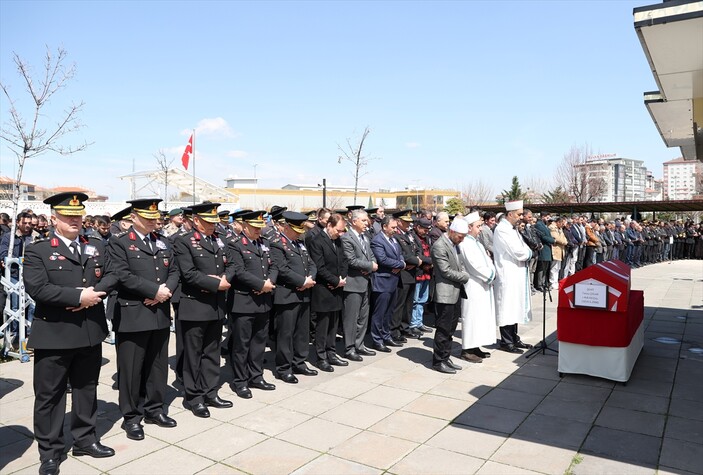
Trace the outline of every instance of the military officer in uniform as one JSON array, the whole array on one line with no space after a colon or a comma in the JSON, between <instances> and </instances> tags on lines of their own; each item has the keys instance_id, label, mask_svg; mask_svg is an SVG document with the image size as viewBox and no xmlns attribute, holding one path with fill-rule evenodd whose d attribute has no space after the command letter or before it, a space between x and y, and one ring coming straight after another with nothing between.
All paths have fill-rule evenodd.
<instances>
[{"instance_id":1,"label":"military officer in uniform","mask_svg":"<svg viewBox=\"0 0 703 475\"><path fill-rule=\"evenodd\" d=\"M271 261L269 253L269 241L261 236L265 223L263 210L241 214L243 225L243 236L237 241L229 240L228 244L233 262L236 276L229 294L228 304L229 308L231 359L234 372L233 388L238 396L247 399L252 397L251 387L263 390L274 390L276 386L263 380L263 360L268 333L269 317L273 302L273 293L278 272L275 264Z\"/></svg>"},{"instance_id":2,"label":"military officer in uniform","mask_svg":"<svg viewBox=\"0 0 703 475\"><path fill-rule=\"evenodd\" d=\"M114 277L105 275L105 253L102 239L80 236L82 221L87 195L77 192L67 192L52 196L43 201L51 206L51 218L53 229L47 239L37 241L25 250L24 281L27 292L37 303L27 346L34 348L34 436L38 443L41 464L39 474L57 474L65 448L63 429L66 401L66 388L69 378L73 387L71 417L71 430L74 456L110 457L114 455L114 450L101 444L96 433L97 413L97 386L102 357L101 344L108 333L102 299L118 284Z\"/></svg>"},{"instance_id":3,"label":"military officer in uniform","mask_svg":"<svg viewBox=\"0 0 703 475\"><path fill-rule=\"evenodd\" d=\"M183 339L182 330L178 316L179 311L181 289L180 278L179 282L170 300L173 309L174 319L174 331L176 339L176 362L175 366L176 380L181 386L183 383ZM173 247L175 240L178 235L188 233L193 229L192 212L190 207L181 208L182 216L181 224L177 232L168 237L169 241ZM174 254L175 256L175 247Z\"/></svg>"},{"instance_id":4,"label":"military officer in uniform","mask_svg":"<svg viewBox=\"0 0 703 475\"><path fill-rule=\"evenodd\" d=\"M225 242L214 232L219 219L217 212L218 203L203 203L191 206L194 227L190 232L175 235L174 246L181 278L181 291L178 316L183 336L183 376L185 395L185 405L198 417L210 417L208 407L223 408L232 407L232 402L221 399L218 395L220 371L220 349L222 326L226 311L226 293L234 276L234 270Z\"/></svg>"},{"instance_id":5,"label":"military officer in uniform","mask_svg":"<svg viewBox=\"0 0 703 475\"><path fill-rule=\"evenodd\" d=\"M168 428L176 426L176 421L165 414L164 400L167 386L168 362L168 344L170 333L170 314L169 301L178 284L179 276L171 245L167 239L155 233L156 223L160 216L158 204L162 199L142 199L129 201L132 206L132 228L114 237L108 246L108 272L115 275L119 281L117 300L114 317L117 322L117 360L119 375L119 405L124 418L122 427L129 439L141 440L145 437L140 421ZM144 387L144 402L141 408L139 402L142 383Z\"/></svg>"},{"instance_id":6,"label":"military officer in uniform","mask_svg":"<svg viewBox=\"0 0 703 475\"><path fill-rule=\"evenodd\" d=\"M270 242L270 255L278 270L277 287L274 293L274 305L276 317L276 339L275 376L287 383L297 383L299 379L292 373L312 376L318 373L305 364L309 351L310 289L315 285L316 267L302 241L305 230L303 224L309 218L302 213L286 211L281 214L285 222L279 237Z\"/></svg>"}]
</instances>

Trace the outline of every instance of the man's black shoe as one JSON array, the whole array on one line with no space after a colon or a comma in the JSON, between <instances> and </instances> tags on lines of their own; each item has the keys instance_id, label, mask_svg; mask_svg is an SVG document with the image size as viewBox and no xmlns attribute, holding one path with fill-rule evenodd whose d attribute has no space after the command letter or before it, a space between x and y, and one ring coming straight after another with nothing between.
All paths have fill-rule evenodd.
<instances>
[{"instance_id":1,"label":"man's black shoe","mask_svg":"<svg viewBox=\"0 0 703 475\"><path fill-rule=\"evenodd\" d=\"M407 341L407 340L403 335L399 334L398 335L392 336L392 340L399 343L406 343Z\"/></svg>"},{"instance_id":2,"label":"man's black shoe","mask_svg":"<svg viewBox=\"0 0 703 475\"><path fill-rule=\"evenodd\" d=\"M349 365L349 362L341 359L336 356L332 356L328 358L329 364L333 366L340 366L344 367Z\"/></svg>"},{"instance_id":3,"label":"man's black shoe","mask_svg":"<svg viewBox=\"0 0 703 475\"><path fill-rule=\"evenodd\" d=\"M403 344L392 339L388 340L387 340L383 343L388 347L403 347Z\"/></svg>"},{"instance_id":4,"label":"man's black shoe","mask_svg":"<svg viewBox=\"0 0 703 475\"><path fill-rule=\"evenodd\" d=\"M60 471L59 469L60 461L59 459L49 459L42 462L39 469L39 475L58 475Z\"/></svg>"},{"instance_id":5,"label":"man's black shoe","mask_svg":"<svg viewBox=\"0 0 703 475\"><path fill-rule=\"evenodd\" d=\"M317 366L321 371L328 372L332 372L335 370L334 369L327 360L318 360L317 365Z\"/></svg>"},{"instance_id":6,"label":"man's black shoe","mask_svg":"<svg viewBox=\"0 0 703 475\"><path fill-rule=\"evenodd\" d=\"M455 363L450 359L452 358L448 358L446 362L447 366L457 371L462 370L463 368L463 367Z\"/></svg>"},{"instance_id":7,"label":"man's black shoe","mask_svg":"<svg viewBox=\"0 0 703 475\"><path fill-rule=\"evenodd\" d=\"M269 383L262 379L257 381L252 381L248 383L249 388L254 388L267 391L275 390L276 388L277 387L273 384Z\"/></svg>"},{"instance_id":8,"label":"man's black shoe","mask_svg":"<svg viewBox=\"0 0 703 475\"><path fill-rule=\"evenodd\" d=\"M522 354L522 350L518 348L514 345L500 345L499 349L506 352L518 354Z\"/></svg>"},{"instance_id":9,"label":"man's black shoe","mask_svg":"<svg viewBox=\"0 0 703 475\"><path fill-rule=\"evenodd\" d=\"M439 372L447 374L455 374L456 370L453 368L447 365L446 363L442 362L443 363L433 365L433 369Z\"/></svg>"},{"instance_id":10,"label":"man's black shoe","mask_svg":"<svg viewBox=\"0 0 703 475\"><path fill-rule=\"evenodd\" d=\"M515 345L515 347L522 349L526 349L528 350L533 348L533 345L525 343L520 340Z\"/></svg>"},{"instance_id":11,"label":"man's black shoe","mask_svg":"<svg viewBox=\"0 0 703 475\"><path fill-rule=\"evenodd\" d=\"M296 384L298 383L298 379L291 373L286 373L282 374L276 374L276 378L283 381L283 382L291 384Z\"/></svg>"},{"instance_id":12,"label":"man's black shoe","mask_svg":"<svg viewBox=\"0 0 703 475\"><path fill-rule=\"evenodd\" d=\"M419 328L420 331L424 333L431 333L433 330L427 326L423 324Z\"/></svg>"},{"instance_id":13,"label":"man's black shoe","mask_svg":"<svg viewBox=\"0 0 703 475\"><path fill-rule=\"evenodd\" d=\"M233 403L230 401L221 399L218 395L213 398L203 400L206 407L207 406L217 408L229 408L233 407Z\"/></svg>"},{"instance_id":14,"label":"man's black shoe","mask_svg":"<svg viewBox=\"0 0 703 475\"><path fill-rule=\"evenodd\" d=\"M136 440L144 440L144 432L142 426L138 423L127 423L125 420L120 427L125 431L126 435L129 439Z\"/></svg>"},{"instance_id":15,"label":"man's black shoe","mask_svg":"<svg viewBox=\"0 0 703 475\"><path fill-rule=\"evenodd\" d=\"M376 354L376 352L369 349L364 346L362 346L362 347L357 350L356 349L357 354L364 356L375 356Z\"/></svg>"},{"instance_id":16,"label":"man's black shoe","mask_svg":"<svg viewBox=\"0 0 703 475\"><path fill-rule=\"evenodd\" d=\"M363 358L355 351L350 351L345 354L345 358L350 361L359 362L363 361Z\"/></svg>"},{"instance_id":17,"label":"man's black shoe","mask_svg":"<svg viewBox=\"0 0 703 475\"><path fill-rule=\"evenodd\" d=\"M423 333L418 329L420 328L410 328L405 334L410 338L414 338L418 339L422 337Z\"/></svg>"},{"instance_id":18,"label":"man's black shoe","mask_svg":"<svg viewBox=\"0 0 703 475\"><path fill-rule=\"evenodd\" d=\"M244 399L248 399L252 398L252 394L250 390L247 386L240 387L236 387L232 386L237 396Z\"/></svg>"},{"instance_id":19,"label":"man's black shoe","mask_svg":"<svg viewBox=\"0 0 703 475\"><path fill-rule=\"evenodd\" d=\"M94 458L103 458L110 457L116 455L113 449L103 445L99 442L95 442L89 446L81 448L73 447L72 454L74 456L82 456L86 455L90 456Z\"/></svg>"},{"instance_id":20,"label":"man's black shoe","mask_svg":"<svg viewBox=\"0 0 703 475\"><path fill-rule=\"evenodd\" d=\"M293 373L308 376L314 376L318 374L318 371L310 368L305 365L304 366L298 367L293 367Z\"/></svg>"},{"instance_id":21,"label":"man's black shoe","mask_svg":"<svg viewBox=\"0 0 703 475\"><path fill-rule=\"evenodd\" d=\"M204 403L196 403L198 404L191 405L191 410L193 414L197 417L204 418L208 418L210 417L210 413Z\"/></svg>"},{"instance_id":22,"label":"man's black shoe","mask_svg":"<svg viewBox=\"0 0 703 475\"><path fill-rule=\"evenodd\" d=\"M491 357L491 353L480 350L480 347L479 349L473 353L480 357L486 359L484 358L489 358Z\"/></svg>"},{"instance_id":23,"label":"man's black shoe","mask_svg":"<svg viewBox=\"0 0 703 475\"><path fill-rule=\"evenodd\" d=\"M169 417L162 413L152 416L145 416L144 421L145 424L155 424L161 427L168 428L172 428L177 426L177 421Z\"/></svg>"},{"instance_id":24,"label":"man's black shoe","mask_svg":"<svg viewBox=\"0 0 703 475\"><path fill-rule=\"evenodd\" d=\"M378 351L380 352L389 353L392 351L384 344L374 344L373 346L374 350Z\"/></svg>"}]
</instances>

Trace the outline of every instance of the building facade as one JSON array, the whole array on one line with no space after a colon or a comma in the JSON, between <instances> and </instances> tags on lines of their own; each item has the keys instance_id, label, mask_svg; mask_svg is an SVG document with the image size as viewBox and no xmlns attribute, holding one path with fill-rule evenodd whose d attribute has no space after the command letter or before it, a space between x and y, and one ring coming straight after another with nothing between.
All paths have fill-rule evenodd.
<instances>
[{"instance_id":1,"label":"building facade","mask_svg":"<svg viewBox=\"0 0 703 475\"><path fill-rule=\"evenodd\" d=\"M686 160L681 157L663 163L664 200L687 200L692 199L697 195L703 193L702 185L703 167L703 163L697 160Z\"/></svg>"},{"instance_id":2,"label":"building facade","mask_svg":"<svg viewBox=\"0 0 703 475\"><path fill-rule=\"evenodd\" d=\"M585 164L578 165L579 175L587 187L592 188L593 202L609 202L638 201L646 199L646 184L647 171L643 161L617 157L604 159L596 158L587 160Z\"/></svg>"}]
</instances>

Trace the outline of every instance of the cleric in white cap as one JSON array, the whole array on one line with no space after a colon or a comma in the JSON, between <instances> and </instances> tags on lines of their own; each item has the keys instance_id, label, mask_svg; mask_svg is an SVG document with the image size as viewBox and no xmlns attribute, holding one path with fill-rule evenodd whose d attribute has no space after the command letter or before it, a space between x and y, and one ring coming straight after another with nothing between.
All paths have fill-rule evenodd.
<instances>
[{"instance_id":1,"label":"cleric in white cap","mask_svg":"<svg viewBox=\"0 0 703 475\"><path fill-rule=\"evenodd\" d=\"M496 307L496 321L500 329L500 349L513 353L522 353L522 349L532 347L521 341L517 333L517 327L519 323L528 323L531 319L531 296L527 263L532 256L532 252L524 241L515 227L521 219L523 212L523 201L517 201L505 202L506 214L496 227L494 231L494 256L496 272L496 279L494 285L494 291Z\"/></svg>"},{"instance_id":2,"label":"cleric in white cap","mask_svg":"<svg viewBox=\"0 0 703 475\"><path fill-rule=\"evenodd\" d=\"M479 347L494 344L496 335L495 309L492 283L496 277L495 268L492 261L481 242L477 240L481 230L482 220L478 212L472 212L464 218L468 224L468 233L466 238L459 246L463 263L469 275L469 281L464 284L468 299L464 301L461 310L462 332L462 350L460 358L473 363L481 363L484 358L489 357L490 353L482 351Z\"/></svg>"},{"instance_id":3,"label":"cleric in white cap","mask_svg":"<svg viewBox=\"0 0 703 475\"><path fill-rule=\"evenodd\" d=\"M431 248L431 256L433 267L433 272L431 284L434 289L434 296L436 320L436 328L434 340L433 369L440 372L451 374L462 368L451 361L450 354L453 334L457 326L461 308L460 298L467 298L463 286L469 279L469 275L465 272L463 263L458 254L458 246L464 239L468 231L468 223L462 219L455 219L451 224L447 233L441 235Z\"/></svg>"}]
</instances>

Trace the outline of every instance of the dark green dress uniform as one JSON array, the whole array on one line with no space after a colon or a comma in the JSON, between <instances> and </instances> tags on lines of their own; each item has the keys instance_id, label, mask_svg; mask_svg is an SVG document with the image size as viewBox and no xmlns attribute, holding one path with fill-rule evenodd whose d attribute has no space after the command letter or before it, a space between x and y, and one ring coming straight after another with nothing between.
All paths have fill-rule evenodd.
<instances>
[{"instance_id":1,"label":"dark green dress uniform","mask_svg":"<svg viewBox=\"0 0 703 475\"><path fill-rule=\"evenodd\" d=\"M108 264L110 273L114 273L119 282L114 318L117 323L117 337L119 380L119 405L126 424L140 423L144 416L153 417L163 414L168 372L168 344L170 333L170 305L168 301L149 306L145 305L144 299L154 299L162 283L173 293L178 285L179 275L171 244L167 239L154 233L141 237L133 227L126 232L114 237L108 247ZM143 409L139 407L140 390L143 379L145 395Z\"/></svg>"},{"instance_id":2,"label":"dark green dress uniform","mask_svg":"<svg viewBox=\"0 0 703 475\"><path fill-rule=\"evenodd\" d=\"M254 241L243 235L238 241L228 241L235 270L235 278L230 289L228 305L230 313L231 357L234 373L233 386L240 391L248 387L250 383L260 383L263 379L263 359L268 333L269 315L273 302L272 292L257 294L268 278L275 284L278 271L269 254L269 241L262 237ZM242 217L247 222L247 214Z\"/></svg>"},{"instance_id":3,"label":"dark green dress uniform","mask_svg":"<svg viewBox=\"0 0 703 475\"><path fill-rule=\"evenodd\" d=\"M278 270L277 285L274 294L274 307L276 311L276 355L275 360L277 377L284 379L295 371L300 372L307 367L305 363L309 353L309 337L311 289L299 290L304 284L307 276L316 277L317 269L302 240L291 240L285 234L281 234L270 243L270 255ZM299 226L308 217L299 213L285 212L283 215L292 228L303 235L304 229ZM298 222L289 216L300 215Z\"/></svg>"},{"instance_id":4,"label":"dark green dress uniform","mask_svg":"<svg viewBox=\"0 0 703 475\"><path fill-rule=\"evenodd\" d=\"M225 276L230 283L234 276L234 269L225 243L215 234L207 236L194 229L189 232L177 235L174 240L174 248L181 277L181 289L178 313L183 339L183 375L186 403L191 406L204 403L217 397L220 373L220 346L223 322L226 312L226 291L218 291L219 280L210 275Z\"/></svg>"},{"instance_id":5,"label":"dark green dress uniform","mask_svg":"<svg viewBox=\"0 0 703 475\"><path fill-rule=\"evenodd\" d=\"M41 461L60 460L65 450L63 429L66 401L66 389L69 378L73 388L70 426L75 448L85 448L99 441L96 432L97 414L97 386L102 359L101 345L107 333L104 305L99 304L74 312L66 307L79 307L82 288L93 287L97 291L110 292L116 285L116 279L105 275L105 251L101 239L80 236L71 244L78 249L72 249L52 231L47 239L37 241L25 250L24 281L27 292L36 302L35 314L27 346L34 348L34 435L37 440ZM81 202L88 196L76 193Z\"/></svg>"}]
</instances>

